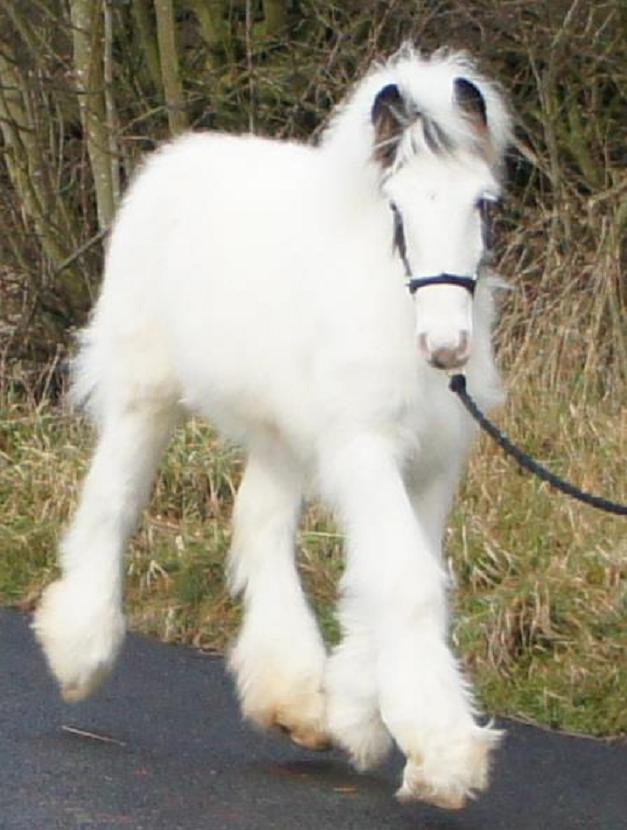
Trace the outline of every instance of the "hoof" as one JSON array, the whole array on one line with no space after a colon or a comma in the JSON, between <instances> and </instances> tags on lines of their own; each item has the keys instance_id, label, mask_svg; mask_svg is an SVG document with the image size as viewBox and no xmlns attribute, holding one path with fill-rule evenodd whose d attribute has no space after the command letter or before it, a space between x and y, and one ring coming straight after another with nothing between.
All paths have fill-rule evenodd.
<instances>
[{"instance_id":1,"label":"hoof","mask_svg":"<svg viewBox=\"0 0 627 830\"><path fill-rule=\"evenodd\" d=\"M395 795L401 802L420 800L444 809L455 810L461 809L481 792L487 789L489 776L490 756L492 750L499 742L502 733L495 730L477 727L457 744L451 739L445 747L438 752L431 751L429 756L409 756L404 771L402 785Z\"/></svg>"},{"instance_id":2,"label":"hoof","mask_svg":"<svg viewBox=\"0 0 627 830\"><path fill-rule=\"evenodd\" d=\"M91 695L102 683L111 672L124 638L125 630L124 616L116 603L103 603L102 598L86 592L81 584L60 580L46 588L34 617L32 627L36 637L43 649L52 673L58 681L63 699L69 702L77 702Z\"/></svg>"},{"instance_id":3,"label":"hoof","mask_svg":"<svg viewBox=\"0 0 627 830\"><path fill-rule=\"evenodd\" d=\"M310 750L322 752L330 750L334 745L329 735L325 732L315 728L299 726L291 727L283 723L276 721L275 725L279 728L281 732L289 737L291 741L300 746Z\"/></svg>"}]
</instances>

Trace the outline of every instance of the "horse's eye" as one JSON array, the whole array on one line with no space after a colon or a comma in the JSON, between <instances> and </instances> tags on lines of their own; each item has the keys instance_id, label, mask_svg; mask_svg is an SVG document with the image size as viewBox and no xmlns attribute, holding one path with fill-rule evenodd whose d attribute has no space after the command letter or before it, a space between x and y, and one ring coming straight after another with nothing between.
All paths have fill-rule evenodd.
<instances>
[{"instance_id":1,"label":"horse's eye","mask_svg":"<svg viewBox=\"0 0 627 830\"><path fill-rule=\"evenodd\" d=\"M498 200L492 198L482 197L477 200L475 204L476 208L484 218L491 215L498 204Z\"/></svg>"},{"instance_id":2,"label":"horse's eye","mask_svg":"<svg viewBox=\"0 0 627 830\"><path fill-rule=\"evenodd\" d=\"M487 249L491 248L494 240L493 225L495 212L498 202L492 198L479 198L475 204L476 209L480 212L483 230L484 244Z\"/></svg>"},{"instance_id":3,"label":"horse's eye","mask_svg":"<svg viewBox=\"0 0 627 830\"><path fill-rule=\"evenodd\" d=\"M394 249L397 250L403 259L406 255L406 245L403 224L401 215L395 203L390 202L390 207L392 211L394 219L393 242Z\"/></svg>"}]
</instances>

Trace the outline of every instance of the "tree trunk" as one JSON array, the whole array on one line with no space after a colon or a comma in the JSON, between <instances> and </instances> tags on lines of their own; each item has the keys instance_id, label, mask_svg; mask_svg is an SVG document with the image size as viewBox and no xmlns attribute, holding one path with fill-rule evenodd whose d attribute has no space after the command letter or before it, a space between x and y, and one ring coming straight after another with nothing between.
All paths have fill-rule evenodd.
<instances>
[{"instance_id":1,"label":"tree trunk","mask_svg":"<svg viewBox=\"0 0 627 830\"><path fill-rule=\"evenodd\" d=\"M187 7L192 10L198 20L204 41L207 45L208 51L209 65L217 68L224 65L225 61L234 59L232 34L229 23L225 17L226 7L225 0L186 0Z\"/></svg>"},{"instance_id":2,"label":"tree trunk","mask_svg":"<svg viewBox=\"0 0 627 830\"><path fill-rule=\"evenodd\" d=\"M100 230L108 227L112 222L115 206L114 184L112 174L112 160L110 150L110 129L112 125L108 124L105 99L104 58L105 47L103 10L100 0L70 0L75 76L75 86L79 101L82 123L95 187L98 219Z\"/></svg>"},{"instance_id":3,"label":"tree trunk","mask_svg":"<svg viewBox=\"0 0 627 830\"><path fill-rule=\"evenodd\" d=\"M25 100L29 92L24 89L20 73L14 64L0 52L0 127L5 144L5 162L12 184L20 199L24 213L34 224L43 249L54 267L62 261L66 253L53 230L50 222L52 209L51 196L44 177L44 167L34 125L31 120Z\"/></svg>"},{"instance_id":4,"label":"tree trunk","mask_svg":"<svg viewBox=\"0 0 627 830\"><path fill-rule=\"evenodd\" d=\"M159 50L154 27L154 22L151 16L151 8L149 0L132 0L132 9L134 21L150 78L155 87L158 91L162 86L161 71L159 60Z\"/></svg>"},{"instance_id":5,"label":"tree trunk","mask_svg":"<svg viewBox=\"0 0 627 830\"><path fill-rule=\"evenodd\" d=\"M179 64L176 43L175 21L172 0L155 0L155 7L160 58L161 74L170 130L171 134L176 135L187 128L187 119L184 107L184 100L182 86L180 79Z\"/></svg>"},{"instance_id":6,"label":"tree trunk","mask_svg":"<svg viewBox=\"0 0 627 830\"><path fill-rule=\"evenodd\" d=\"M270 39L276 40L282 36L286 28L287 22L287 4L286 0L263 0L263 6L265 21L265 36Z\"/></svg>"}]
</instances>

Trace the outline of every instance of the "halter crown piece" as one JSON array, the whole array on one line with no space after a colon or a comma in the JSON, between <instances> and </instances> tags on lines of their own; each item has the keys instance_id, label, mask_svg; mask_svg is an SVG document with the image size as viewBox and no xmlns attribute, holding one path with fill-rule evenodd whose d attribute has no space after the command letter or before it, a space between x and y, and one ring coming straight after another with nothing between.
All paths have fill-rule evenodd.
<instances>
[{"instance_id":1,"label":"halter crown piece","mask_svg":"<svg viewBox=\"0 0 627 830\"><path fill-rule=\"evenodd\" d=\"M465 288L471 295L475 294L476 278L452 274L444 272L437 275L418 277L413 277L411 268L408 259L402 219L399 208L391 201L390 206L394 216L394 242L403 263L407 279L406 285L413 296L419 288L431 285L451 285Z\"/></svg>"}]
</instances>

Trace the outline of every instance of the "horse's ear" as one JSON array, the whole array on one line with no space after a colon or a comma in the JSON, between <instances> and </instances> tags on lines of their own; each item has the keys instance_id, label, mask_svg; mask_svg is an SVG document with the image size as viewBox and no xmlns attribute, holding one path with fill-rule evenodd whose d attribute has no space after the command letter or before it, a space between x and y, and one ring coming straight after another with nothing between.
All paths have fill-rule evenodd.
<instances>
[{"instance_id":1,"label":"horse's ear","mask_svg":"<svg viewBox=\"0 0 627 830\"><path fill-rule=\"evenodd\" d=\"M396 84L388 84L379 91L372 106L371 115L375 135L374 150L374 158L384 167L389 167L393 162L404 130L412 120L407 105Z\"/></svg>"},{"instance_id":2,"label":"horse's ear","mask_svg":"<svg viewBox=\"0 0 627 830\"><path fill-rule=\"evenodd\" d=\"M454 94L457 105L461 108L468 119L479 132L485 133L487 126L487 117L486 104L483 96L478 88L471 82L464 78L456 78L454 82Z\"/></svg>"}]
</instances>

